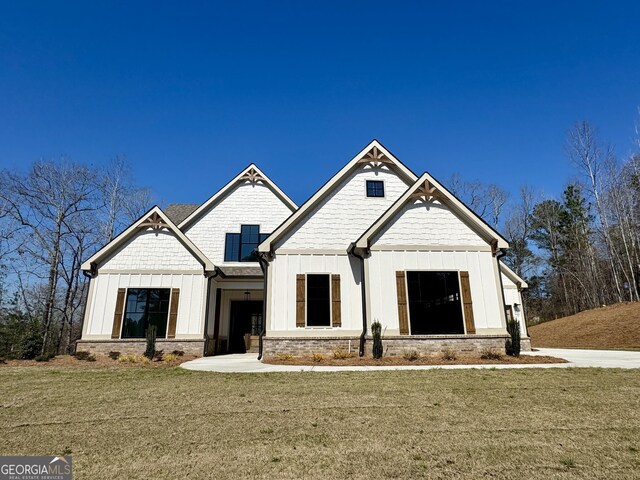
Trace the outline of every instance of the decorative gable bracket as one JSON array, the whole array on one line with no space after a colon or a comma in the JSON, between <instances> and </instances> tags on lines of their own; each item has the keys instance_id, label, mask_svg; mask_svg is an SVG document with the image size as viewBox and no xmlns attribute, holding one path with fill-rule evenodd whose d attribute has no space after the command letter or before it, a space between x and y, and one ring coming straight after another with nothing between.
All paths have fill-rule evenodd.
<instances>
[{"instance_id":1,"label":"decorative gable bracket","mask_svg":"<svg viewBox=\"0 0 640 480\"><path fill-rule=\"evenodd\" d=\"M435 185L431 184L429 180L425 180L423 184L422 184L410 195L409 200L420 199L426 202L430 202L441 197L440 193Z\"/></svg>"},{"instance_id":2,"label":"decorative gable bracket","mask_svg":"<svg viewBox=\"0 0 640 480\"><path fill-rule=\"evenodd\" d=\"M379 167L385 164L390 165L394 165L394 162L389 158L381 151L380 151L376 145L371 150L362 157L357 163L360 164L368 164L373 167Z\"/></svg>"},{"instance_id":3,"label":"decorative gable bracket","mask_svg":"<svg viewBox=\"0 0 640 480\"><path fill-rule=\"evenodd\" d=\"M157 212L153 212L150 216L145 219L145 221L139 224L139 228L150 228L157 231L159 230L168 228L168 225L161 217Z\"/></svg>"},{"instance_id":4,"label":"decorative gable bracket","mask_svg":"<svg viewBox=\"0 0 640 480\"><path fill-rule=\"evenodd\" d=\"M259 181L264 181L264 180L263 176L254 168L252 167L244 173L239 179L241 181L248 181L252 183L256 183Z\"/></svg>"}]
</instances>

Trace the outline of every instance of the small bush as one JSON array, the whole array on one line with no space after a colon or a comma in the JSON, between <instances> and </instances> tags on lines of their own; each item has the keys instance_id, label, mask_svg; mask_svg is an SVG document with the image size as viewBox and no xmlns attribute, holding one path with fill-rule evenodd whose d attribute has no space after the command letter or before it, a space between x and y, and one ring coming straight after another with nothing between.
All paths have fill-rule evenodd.
<instances>
[{"instance_id":1,"label":"small bush","mask_svg":"<svg viewBox=\"0 0 640 480\"><path fill-rule=\"evenodd\" d=\"M180 357L184 356L185 352L180 350L174 350L170 353L173 355Z\"/></svg>"},{"instance_id":2,"label":"small bush","mask_svg":"<svg viewBox=\"0 0 640 480\"><path fill-rule=\"evenodd\" d=\"M74 357L79 360L86 361L89 356L91 355L90 352L86 351L79 351L75 353Z\"/></svg>"},{"instance_id":3,"label":"small bush","mask_svg":"<svg viewBox=\"0 0 640 480\"><path fill-rule=\"evenodd\" d=\"M521 347L520 343L521 339L520 328L519 324L517 320L507 320L507 330L510 335L510 338L506 340L506 353L509 355L518 357L520 354Z\"/></svg>"},{"instance_id":4,"label":"small bush","mask_svg":"<svg viewBox=\"0 0 640 480\"><path fill-rule=\"evenodd\" d=\"M338 348L333 351L333 355L335 359L346 359L352 357L352 354L344 349Z\"/></svg>"},{"instance_id":5,"label":"small bush","mask_svg":"<svg viewBox=\"0 0 640 480\"><path fill-rule=\"evenodd\" d=\"M91 362L95 362L96 360L96 356L92 354L90 355L86 358L86 361Z\"/></svg>"},{"instance_id":6,"label":"small bush","mask_svg":"<svg viewBox=\"0 0 640 480\"><path fill-rule=\"evenodd\" d=\"M143 355L150 360L154 358L156 351L155 347L156 347L156 325L150 325L147 330L146 335L146 349Z\"/></svg>"},{"instance_id":7,"label":"small bush","mask_svg":"<svg viewBox=\"0 0 640 480\"><path fill-rule=\"evenodd\" d=\"M5 364L7 363L5 358L4 357L0 357L0 364Z\"/></svg>"},{"instance_id":8,"label":"small bush","mask_svg":"<svg viewBox=\"0 0 640 480\"><path fill-rule=\"evenodd\" d=\"M171 353L167 353L169 354L164 355L162 359L163 362L172 362L178 359L178 356Z\"/></svg>"},{"instance_id":9,"label":"small bush","mask_svg":"<svg viewBox=\"0 0 640 480\"><path fill-rule=\"evenodd\" d=\"M482 359L489 360L499 360L503 357L501 353L496 351L491 348L484 348L481 352L480 358Z\"/></svg>"},{"instance_id":10,"label":"small bush","mask_svg":"<svg viewBox=\"0 0 640 480\"><path fill-rule=\"evenodd\" d=\"M442 352L442 359L446 361L454 361L457 359L457 355L454 350L448 349L444 349Z\"/></svg>"},{"instance_id":11,"label":"small bush","mask_svg":"<svg viewBox=\"0 0 640 480\"><path fill-rule=\"evenodd\" d=\"M118 359L120 356L120 352L118 351L110 351L108 355L112 360L118 360Z\"/></svg>"},{"instance_id":12,"label":"small bush","mask_svg":"<svg viewBox=\"0 0 640 480\"><path fill-rule=\"evenodd\" d=\"M19 359L35 359L36 356L41 356L40 354L43 342L43 338L39 325L35 323L30 326L28 330L21 340L19 348Z\"/></svg>"},{"instance_id":13,"label":"small bush","mask_svg":"<svg viewBox=\"0 0 640 480\"><path fill-rule=\"evenodd\" d=\"M382 358L383 354L383 347L381 335L382 329L380 322L376 320L372 323L371 328L373 340L373 346L372 350L373 358L378 359Z\"/></svg>"},{"instance_id":14,"label":"small bush","mask_svg":"<svg viewBox=\"0 0 640 480\"><path fill-rule=\"evenodd\" d=\"M320 363L324 360L324 356L322 354L314 353L312 355L312 360L316 363Z\"/></svg>"},{"instance_id":15,"label":"small bush","mask_svg":"<svg viewBox=\"0 0 640 480\"><path fill-rule=\"evenodd\" d=\"M47 362L53 358L55 358L55 355L49 354L40 354L42 355L38 355L33 359L37 362Z\"/></svg>"},{"instance_id":16,"label":"small bush","mask_svg":"<svg viewBox=\"0 0 640 480\"><path fill-rule=\"evenodd\" d=\"M278 355L277 353L277 358L282 361L289 361L293 359L293 355L285 353L279 353Z\"/></svg>"},{"instance_id":17,"label":"small bush","mask_svg":"<svg viewBox=\"0 0 640 480\"><path fill-rule=\"evenodd\" d=\"M139 363L146 364L150 363L150 359L142 355L121 355L118 359L119 362L124 363L135 363L133 364Z\"/></svg>"},{"instance_id":18,"label":"small bush","mask_svg":"<svg viewBox=\"0 0 640 480\"><path fill-rule=\"evenodd\" d=\"M415 350L410 350L412 351L407 351L403 353L403 359L407 361L413 362L419 358L419 353Z\"/></svg>"},{"instance_id":19,"label":"small bush","mask_svg":"<svg viewBox=\"0 0 640 480\"><path fill-rule=\"evenodd\" d=\"M163 350L158 350L160 351L155 351L153 359L155 361L162 361L164 355Z\"/></svg>"}]
</instances>

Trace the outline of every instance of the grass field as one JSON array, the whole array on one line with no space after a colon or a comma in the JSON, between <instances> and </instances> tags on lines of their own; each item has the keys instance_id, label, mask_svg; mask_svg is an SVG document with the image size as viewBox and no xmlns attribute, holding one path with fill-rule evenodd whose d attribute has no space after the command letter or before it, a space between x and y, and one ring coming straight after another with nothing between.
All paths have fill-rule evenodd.
<instances>
[{"instance_id":1,"label":"grass field","mask_svg":"<svg viewBox=\"0 0 640 480\"><path fill-rule=\"evenodd\" d=\"M284 479L481 478L505 479L554 478L637 478L640 474L640 372L629 370L568 369L534 370L438 370L413 372L241 374L228 375L186 371L172 367L159 369L67 367L0 367L0 454L73 454L75 479L150 478L231 479L254 478Z\"/></svg>"}]
</instances>

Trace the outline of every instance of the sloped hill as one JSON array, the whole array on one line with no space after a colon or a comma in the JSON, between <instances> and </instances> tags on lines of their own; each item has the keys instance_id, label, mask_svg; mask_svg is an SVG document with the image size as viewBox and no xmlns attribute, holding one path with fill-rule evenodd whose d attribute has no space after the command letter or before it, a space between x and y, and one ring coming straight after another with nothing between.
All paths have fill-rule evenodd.
<instances>
[{"instance_id":1,"label":"sloped hill","mask_svg":"<svg viewBox=\"0 0 640 480\"><path fill-rule=\"evenodd\" d=\"M557 348L574 347L610 349L640 349L640 303L622 303L586 311L570 316L529 327L532 347L553 347Z\"/></svg>"}]
</instances>

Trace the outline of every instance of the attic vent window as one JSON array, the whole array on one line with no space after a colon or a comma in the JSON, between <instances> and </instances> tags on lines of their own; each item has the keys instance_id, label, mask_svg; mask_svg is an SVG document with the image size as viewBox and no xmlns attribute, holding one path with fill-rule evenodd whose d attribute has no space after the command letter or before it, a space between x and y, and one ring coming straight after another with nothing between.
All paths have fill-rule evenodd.
<instances>
[{"instance_id":1,"label":"attic vent window","mask_svg":"<svg viewBox=\"0 0 640 480\"><path fill-rule=\"evenodd\" d=\"M384 182L377 180L366 180L366 187L367 197L384 197Z\"/></svg>"}]
</instances>

